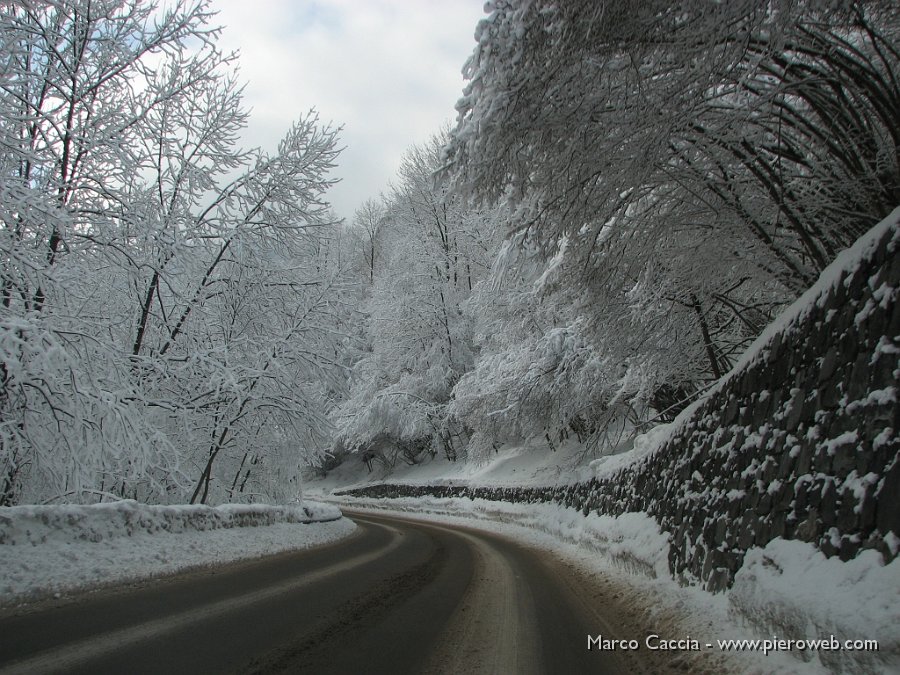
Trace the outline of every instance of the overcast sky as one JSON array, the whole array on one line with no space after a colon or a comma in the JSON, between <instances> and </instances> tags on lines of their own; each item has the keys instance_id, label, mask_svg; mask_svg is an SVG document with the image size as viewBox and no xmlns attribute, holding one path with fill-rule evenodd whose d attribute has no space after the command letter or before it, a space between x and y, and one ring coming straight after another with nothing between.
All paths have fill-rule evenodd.
<instances>
[{"instance_id":1,"label":"overcast sky","mask_svg":"<svg viewBox=\"0 0 900 675\"><path fill-rule=\"evenodd\" d=\"M293 119L314 106L322 119L343 126L342 145L346 146L335 175L342 180L329 194L337 215L349 218L365 199L378 196L393 178L404 150L413 144L425 142L445 122L455 122L455 104L465 86L460 70L474 48L474 28L483 15L483 0L213 0L213 7L219 11L218 22L223 26L222 47L241 50L241 78L248 83L244 96L253 113L243 143L272 150Z\"/></svg>"}]
</instances>

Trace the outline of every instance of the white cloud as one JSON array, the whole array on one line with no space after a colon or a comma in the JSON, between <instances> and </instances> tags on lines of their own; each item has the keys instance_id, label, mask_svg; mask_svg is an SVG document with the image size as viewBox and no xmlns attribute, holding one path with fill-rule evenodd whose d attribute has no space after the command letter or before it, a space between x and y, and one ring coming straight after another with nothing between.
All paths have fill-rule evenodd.
<instances>
[{"instance_id":1,"label":"white cloud","mask_svg":"<svg viewBox=\"0 0 900 675\"><path fill-rule=\"evenodd\" d=\"M460 70L475 46L473 35L477 22L483 15L481 0L214 0L213 8L219 11L218 20L224 27L221 44L226 49L241 49L241 78L247 82L246 103L254 109L244 143L272 149L295 117L314 107L323 120L343 125L342 144L346 146L335 175L343 180L329 195L337 213L348 218L364 199L377 196L394 176L405 148L423 142L445 122L455 119L454 105L464 85Z\"/></svg>"}]
</instances>

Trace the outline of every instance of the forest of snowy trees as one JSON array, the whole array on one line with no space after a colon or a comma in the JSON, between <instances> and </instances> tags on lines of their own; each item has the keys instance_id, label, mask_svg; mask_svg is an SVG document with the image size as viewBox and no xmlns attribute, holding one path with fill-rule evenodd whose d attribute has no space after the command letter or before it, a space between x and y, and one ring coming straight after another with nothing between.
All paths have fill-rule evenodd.
<instances>
[{"instance_id":1,"label":"forest of snowy trees","mask_svg":"<svg viewBox=\"0 0 900 675\"><path fill-rule=\"evenodd\" d=\"M339 446L414 463L422 451L478 461L500 445L540 438L550 450L565 436L578 437L592 451L605 450L624 431L671 418L725 371L782 307L796 298L835 256L900 203L898 51L898 22L890 3L626 2L497 1L476 32L478 46L464 69L469 83L460 102L458 123L429 167L437 168L426 208L423 162L406 163L394 194L360 212L356 221L362 257L370 261L371 296L366 299L368 350L355 365L350 398L338 409ZM420 209L409 208L410 171L415 167L423 186ZM413 282L391 261L399 258L422 266ZM419 232L422 252L407 243L410 231Z\"/></svg>"},{"instance_id":2,"label":"forest of snowy trees","mask_svg":"<svg viewBox=\"0 0 900 675\"><path fill-rule=\"evenodd\" d=\"M337 223L325 200L339 156L338 130L300 113L274 154L240 149L237 138L247 118L233 56L220 52L208 2L183 0L158 7L142 0L58 0L4 4L0 10L0 504L45 501L92 502L111 496L158 502L284 501L299 494L299 469L347 460L415 464L430 456L478 463L502 445L538 439L551 451L562 438L580 439L589 453L606 450L622 433L671 418L727 369L781 308L801 294L836 255L900 203L898 50L900 23L890 2L745 0L723 3L494 0L478 27L456 126L409 150L388 192L361 205L352 223Z\"/></svg>"}]
</instances>

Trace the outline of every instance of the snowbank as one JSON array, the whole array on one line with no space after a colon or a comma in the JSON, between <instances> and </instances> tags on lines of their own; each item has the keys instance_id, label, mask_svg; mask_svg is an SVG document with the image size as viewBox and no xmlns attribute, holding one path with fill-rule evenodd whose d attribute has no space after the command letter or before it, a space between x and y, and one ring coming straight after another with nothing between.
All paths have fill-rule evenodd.
<instances>
[{"instance_id":1,"label":"snowbank","mask_svg":"<svg viewBox=\"0 0 900 675\"><path fill-rule=\"evenodd\" d=\"M387 509L420 517L424 515L450 515L500 523L517 525L548 534L568 543L602 554L615 564L630 571L641 573L652 578L669 576L667 561L668 539L660 530L655 520L643 513L631 513L615 518L594 513L585 516L580 512L554 504L526 504L479 499L399 498L384 502L346 497L341 499L349 506L359 505L365 508Z\"/></svg>"},{"instance_id":2,"label":"snowbank","mask_svg":"<svg viewBox=\"0 0 900 675\"><path fill-rule=\"evenodd\" d=\"M150 506L127 501L90 505L0 507L0 605L4 606L85 588L164 575L191 568L224 563L322 544L347 536L355 530L355 524L342 517L337 506L308 502L295 506L242 505L204 506Z\"/></svg>"},{"instance_id":3,"label":"snowbank","mask_svg":"<svg viewBox=\"0 0 900 675\"><path fill-rule=\"evenodd\" d=\"M819 661L833 672L900 672L900 558L885 566L879 554L872 550L863 551L857 558L846 562L826 557L812 545L804 542L775 539L764 548L750 549L728 595L731 610L737 620L755 629L763 636L777 635L784 638L817 639L833 635L840 639L873 639L878 641L878 651L823 650L797 653L800 658Z\"/></svg>"}]
</instances>

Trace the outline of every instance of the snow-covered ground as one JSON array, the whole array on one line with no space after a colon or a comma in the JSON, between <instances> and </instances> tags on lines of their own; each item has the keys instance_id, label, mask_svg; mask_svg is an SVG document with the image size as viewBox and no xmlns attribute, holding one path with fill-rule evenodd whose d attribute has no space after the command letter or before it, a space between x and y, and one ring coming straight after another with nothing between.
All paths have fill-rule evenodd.
<instances>
[{"instance_id":1,"label":"snow-covered ground","mask_svg":"<svg viewBox=\"0 0 900 675\"><path fill-rule=\"evenodd\" d=\"M373 482L381 482L438 485L442 484L499 486L552 485L565 484L586 480L595 475L593 467L584 459L585 448L573 441L559 445L552 452L547 445L537 442L529 446L503 448L487 462L475 464L464 461L451 462L439 456L412 466L399 460L390 470L375 461L371 473L358 456L349 456L344 463L332 470L325 477L305 476L303 493L314 499L330 495L332 491L358 487ZM600 463L618 463L618 454L601 459Z\"/></svg>"},{"instance_id":2,"label":"snow-covered ground","mask_svg":"<svg viewBox=\"0 0 900 675\"><path fill-rule=\"evenodd\" d=\"M683 586L671 578L668 567L668 540L651 517L633 512L617 518L583 513L551 504L515 504L483 500L430 498L377 500L334 497L331 492L383 478L392 483L499 485L551 485L572 483L593 476L604 476L648 453L668 431L661 427L637 438L629 451L586 463L577 444L567 444L552 453L539 446L501 450L491 462L475 467L438 458L416 468L398 464L389 476L377 468L370 474L363 463L352 458L322 479L308 481L304 492L316 499L333 500L347 507L392 511L419 518L481 527L556 553L591 574L612 578L631 595L630 605L648 627L674 630L715 647L686 655L700 666L744 673L900 672L900 558L885 566L877 552L868 551L849 563L826 558L813 545L777 539L764 548L751 548L731 590L714 595L694 586ZM765 642L739 651L721 651L716 640L828 640L828 648L772 648L764 655ZM878 640L878 651L832 650L831 636L843 644L847 640Z\"/></svg>"},{"instance_id":3,"label":"snow-covered ground","mask_svg":"<svg viewBox=\"0 0 900 675\"><path fill-rule=\"evenodd\" d=\"M505 447L497 451L488 461L473 463L461 460L452 463L439 455L412 466L399 460L390 468L375 461L370 472L359 456L349 456L342 464L331 470L324 477L311 474L304 477L304 494L316 499L325 498L329 500L333 491L362 487L370 483L388 482L393 484L434 485L507 486L513 487L566 485L611 475L621 468L638 461L659 446L671 431L674 424L658 425L633 439L624 434L619 444L607 454L593 460L587 448L572 438L551 448L539 439L519 447Z\"/></svg>"},{"instance_id":4,"label":"snow-covered ground","mask_svg":"<svg viewBox=\"0 0 900 675\"><path fill-rule=\"evenodd\" d=\"M257 505L191 506L148 506L127 500L86 506L21 506L0 508L0 607L99 586L165 575L192 568L224 563L327 543L350 535L356 528L335 506L311 502L289 507Z\"/></svg>"}]
</instances>

